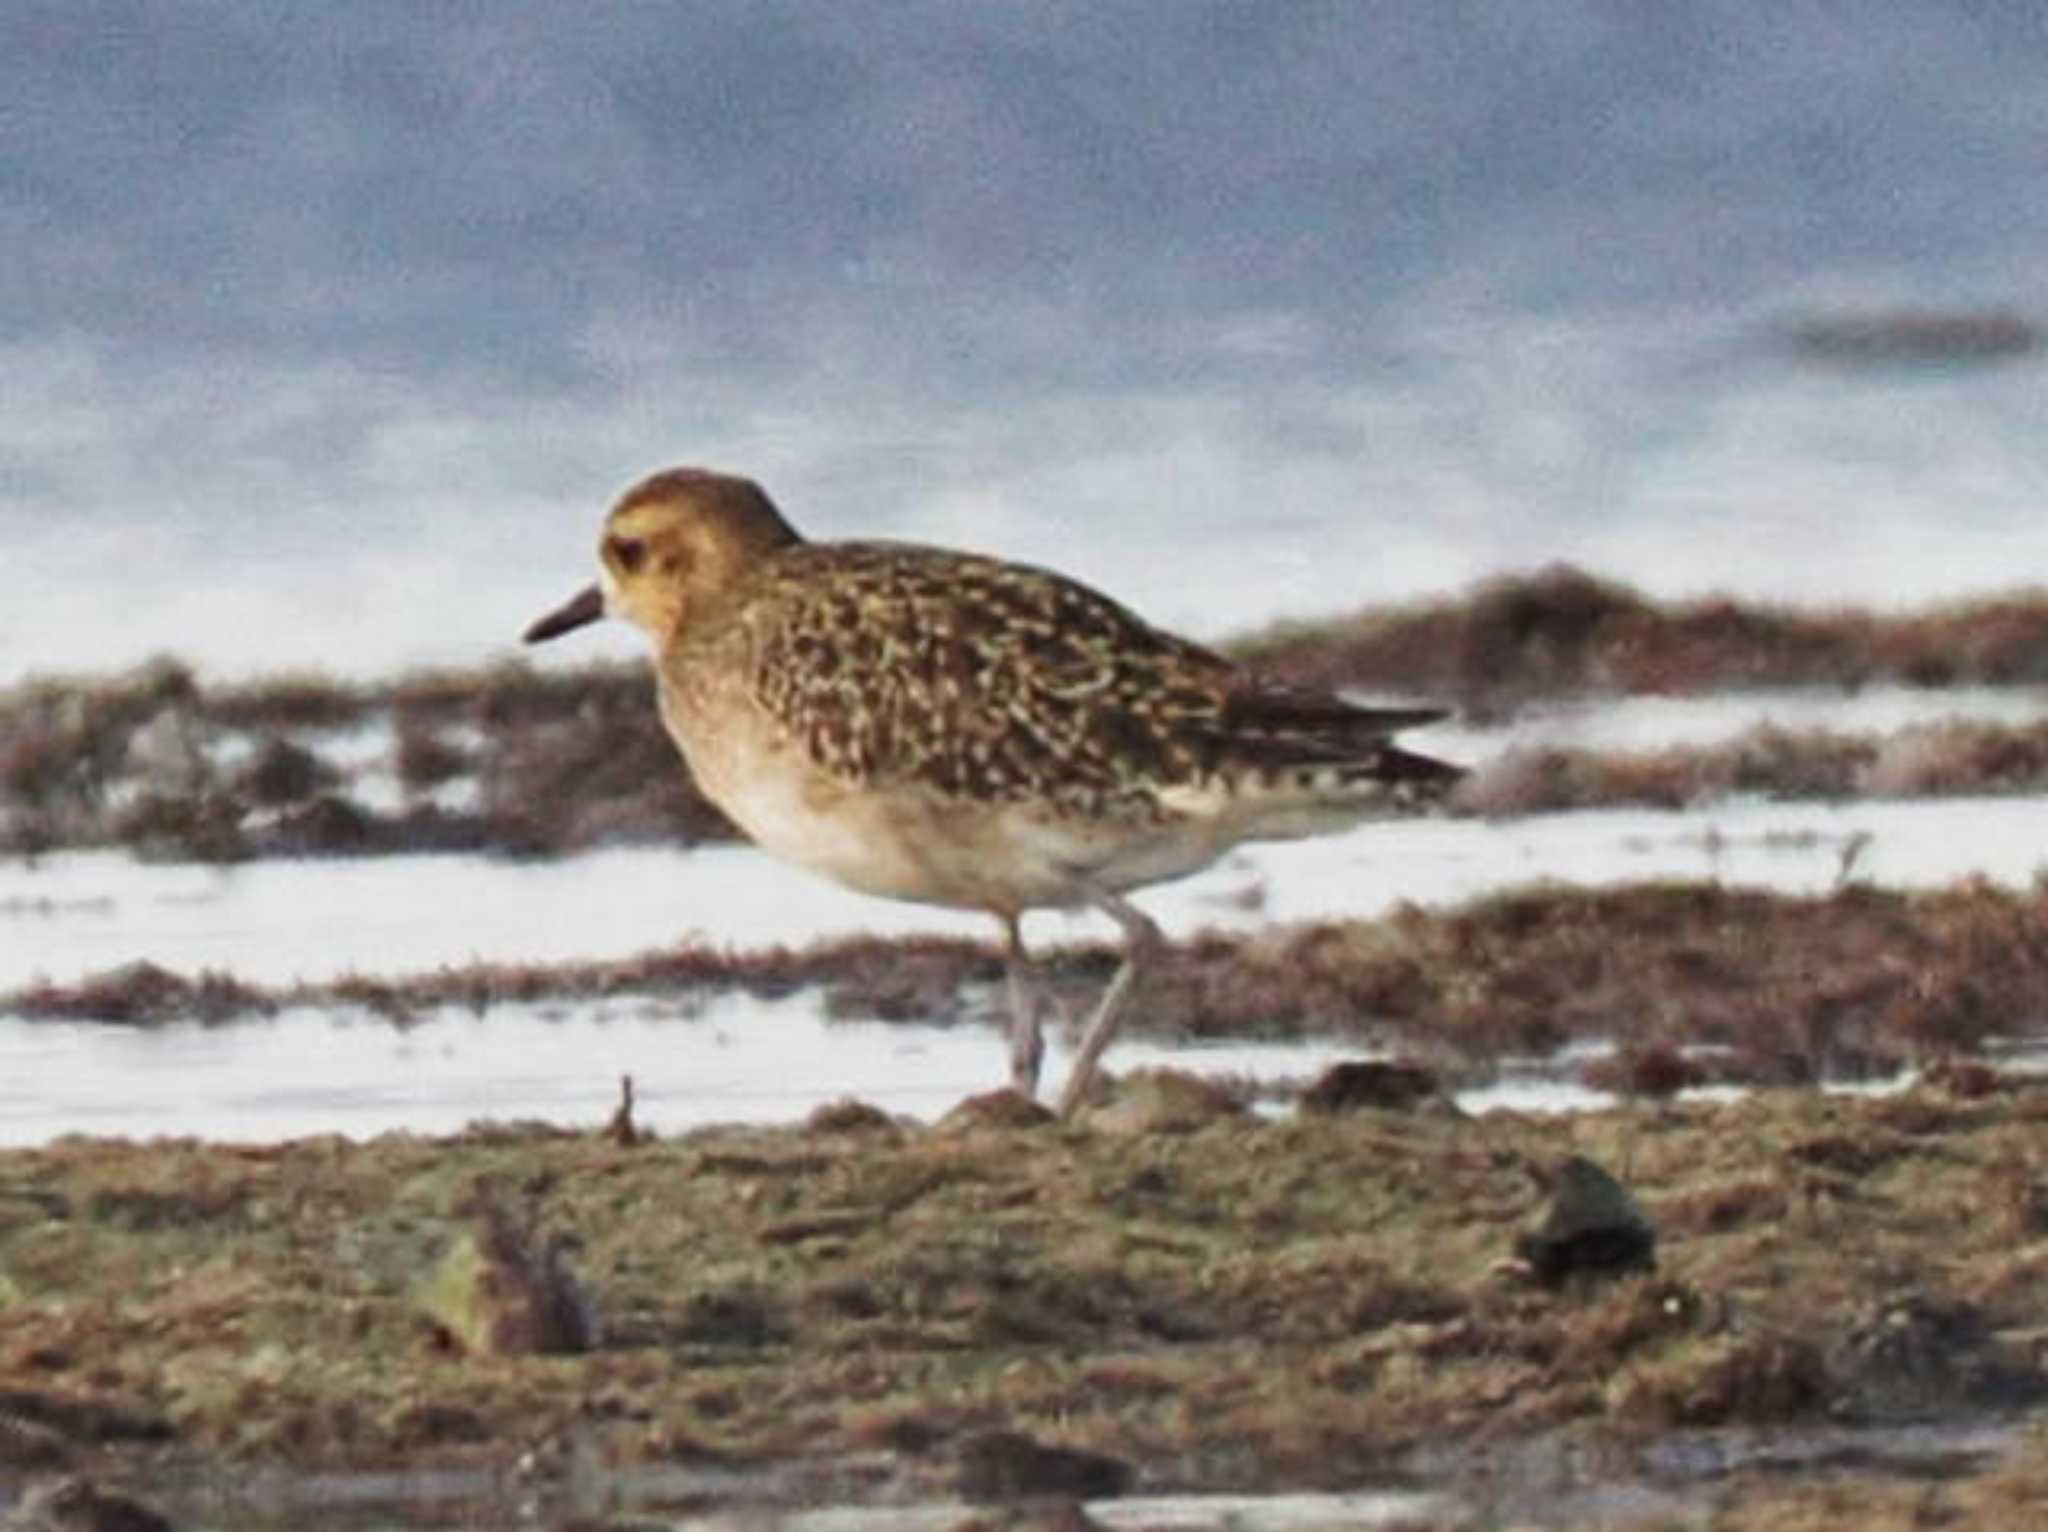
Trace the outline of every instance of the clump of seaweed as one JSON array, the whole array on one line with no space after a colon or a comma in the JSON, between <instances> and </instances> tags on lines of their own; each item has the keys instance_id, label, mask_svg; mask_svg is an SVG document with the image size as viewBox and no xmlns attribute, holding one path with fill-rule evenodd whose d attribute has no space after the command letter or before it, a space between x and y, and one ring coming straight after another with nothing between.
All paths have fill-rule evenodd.
<instances>
[{"instance_id":1,"label":"clump of seaweed","mask_svg":"<svg viewBox=\"0 0 2048 1532\"><path fill-rule=\"evenodd\" d=\"M151 1026L180 1021L216 1023L274 1013L278 1004L271 994L227 975L207 970L190 979L146 961L138 961L64 986L41 981L11 993L5 1004L10 1013L32 1019L85 1020L136 1026Z\"/></svg>"},{"instance_id":2,"label":"clump of seaweed","mask_svg":"<svg viewBox=\"0 0 2048 1532\"><path fill-rule=\"evenodd\" d=\"M1710 884L1651 883L1590 889L1535 884L1446 909L1399 908L1380 920L1317 921L1240 936L1209 933L1170 945L1149 977L1131 1026L1177 1037L1350 1038L1377 1051L1392 1046L1438 1069L1482 1070L1509 1056L1545 1058L1572 1042L1609 1041L1620 1051L1599 1082L1654 1098L1696 1083L1798 1084L1877 1077L1981 1054L1990 1041L2038 1032L2048 980L2048 906L2037 895L1974 882L1927 892L1884 891L1848 882L1825 896L1796 896ZM703 999L731 989L768 997L819 986L833 1016L946 1023L988 1014L1002 981L1002 954L992 945L961 939L857 937L744 953L690 943L629 959L545 964L473 963L400 980L359 976L272 988L201 979L196 996L162 970L122 970L72 986L44 984L0 998L0 1009L27 1015L227 1017L306 1005L363 1008L402 1025L438 1008L652 995ZM1054 993L1084 997L1117 960L1111 947L1087 945L1049 953L1047 979Z\"/></svg>"},{"instance_id":3,"label":"clump of seaweed","mask_svg":"<svg viewBox=\"0 0 2048 1532\"><path fill-rule=\"evenodd\" d=\"M1947 720L1904 728L1884 737L1759 725L1724 743L1643 751L1600 751L1554 746L1512 747L1479 764L1458 789L1453 803L1466 812L1496 816L1626 805L1679 809L1746 793L1784 800L1842 801L1853 798L2035 793L2048 789L2048 722L2024 724Z\"/></svg>"},{"instance_id":4,"label":"clump of seaweed","mask_svg":"<svg viewBox=\"0 0 2048 1532\"><path fill-rule=\"evenodd\" d=\"M2028 684L2048 680L2048 592L2031 590L1890 616L1850 607L1800 609L1715 596L1666 603L1569 565L1554 564L1530 573L1487 579L1458 597L1364 610L1348 618L1281 625L1230 645L1235 655L1292 680L1453 701L1476 716L1500 715L1538 698L1624 694L1682 695L1758 687L1856 687L1884 681L1911 685Z\"/></svg>"},{"instance_id":5,"label":"clump of seaweed","mask_svg":"<svg viewBox=\"0 0 2048 1532\"><path fill-rule=\"evenodd\" d=\"M152 719L191 708L198 692L190 670L170 660L157 660L119 677L101 680L35 680L0 696L0 822L9 845L27 849L92 842L130 763L132 738Z\"/></svg>"},{"instance_id":6,"label":"clump of seaweed","mask_svg":"<svg viewBox=\"0 0 2048 1532\"><path fill-rule=\"evenodd\" d=\"M0 694L0 852L124 844L149 857L224 860L263 855L355 855L454 848L549 856L603 843L728 839L735 831L698 790L661 728L644 666L606 663L546 672L517 661L368 682L300 675L206 687L178 662L161 659L119 677L33 680ZM1666 603L1564 564L1483 582L1461 596L1258 633L1229 646L1241 658L1285 680L1452 702L1476 719L1501 718L1536 699L1794 686L2025 684L2048 681L2048 592L2025 592L1895 616L1848 609L1803 611L1718 598ZM1953 723L1876 737L1760 728L1727 743L1643 752L1511 749L1480 766L1459 800L1469 812L1500 814L1628 803L1679 807L1736 791L1796 798L2037 790L2048 784L2048 724Z\"/></svg>"},{"instance_id":7,"label":"clump of seaweed","mask_svg":"<svg viewBox=\"0 0 2048 1532\"><path fill-rule=\"evenodd\" d=\"M205 689L176 662L160 661L108 680L38 680L0 694L0 850L34 853L69 846L123 845L149 858L224 861L257 855L362 855L400 850L493 848L516 854L550 854L608 841L724 838L732 829L697 791L658 722L643 669L597 665L580 672L544 673L513 663L474 672L424 672L381 685L301 675ZM373 810L357 787L366 772L395 782L401 807ZM437 801L436 790L460 782L474 783L474 807ZM389 731L383 758L361 759L361 736Z\"/></svg>"},{"instance_id":8,"label":"clump of seaweed","mask_svg":"<svg viewBox=\"0 0 2048 1532\"><path fill-rule=\"evenodd\" d=\"M400 704L395 713L394 769L404 794L415 799L473 769L473 754L450 741L442 728L420 706Z\"/></svg>"}]
</instances>

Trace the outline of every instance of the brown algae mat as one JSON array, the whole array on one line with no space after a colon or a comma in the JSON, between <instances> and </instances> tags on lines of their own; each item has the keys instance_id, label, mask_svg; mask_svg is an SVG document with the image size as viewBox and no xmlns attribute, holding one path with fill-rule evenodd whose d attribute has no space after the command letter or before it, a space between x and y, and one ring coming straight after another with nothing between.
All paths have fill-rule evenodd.
<instances>
[{"instance_id":1,"label":"brown algae mat","mask_svg":"<svg viewBox=\"0 0 2048 1532\"><path fill-rule=\"evenodd\" d=\"M1565 1117L1462 1116L1446 1104L1261 1118L1173 1077L1133 1076L1123 1100L1064 1128L1025 1111L978 1110L947 1126L902 1125L849 1102L792 1128L714 1128L674 1138L488 1126L451 1138L316 1139L266 1147L76 1139L0 1154L0 1472L82 1466L134 1477L192 1461L304 1468L546 1463L572 1451L611 1465L881 1463L902 1483L946 1486L963 1445L996 1428L1121 1459L1146 1491L1337 1487L1414 1480L1419 1459L1560 1434L1616 1457L1677 1431L1953 1420L2032 1403L2048 1328L2048 1084L1974 1074L1876 1099L1793 1090ZM1627 1185L1660 1233L1655 1271L1541 1286L1511 1259L1559 1163L1576 1154L1603 1164ZM488 1280L467 1316L435 1295L495 1229L563 1281L574 1321L549 1328ZM2015 1496L2039 1492L2039 1465L2006 1473Z\"/></svg>"},{"instance_id":2,"label":"brown algae mat","mask_svg":"<svg viewBox=\"0 0 2048 1532\"><path fill-rule=\"evenodd\" d=\"M1399 906L1382 918L1276 925L1245 935L1206 933L1170 945L1149 977L1130 1031L1178 1038L1349 1039L1377 1052L1402 1049L1463 1085L1484 1082L1504 1056L1549 1056L1572 1043L1613 1042L1621 1052L1593 1083L1654 1096L1686 1083L1792 1084L1887 1077L1908 1066L1963 1060L2039 1033L2048 1005L2048 894L1969 880L1938 890L1903 892L1848 883L1823 896L1791 895L1712 883L1646 882L1597 889L1534 883L1443 908ZM1001 953L988 943L948 937L848 938L748 952L692 943L617 961L463 965L399 979L357 975L322 983L262 987L217 972L183 976L143 962L64 984L35 983L0 996L0 1016L152 1026L184 1020L226 1025L302 1006L369 1012L401 1025L446 1007L485 1016L502 1004L608 1004L640 997L697 1003L734 990L776 996L815 985L831 1017L945 1023L986 1019L1002 982ZM1104 983L1117 958L1106 946L1072 946L1049 955L1050 987L1078 1008Z\"/></svg>"}]
</instances>

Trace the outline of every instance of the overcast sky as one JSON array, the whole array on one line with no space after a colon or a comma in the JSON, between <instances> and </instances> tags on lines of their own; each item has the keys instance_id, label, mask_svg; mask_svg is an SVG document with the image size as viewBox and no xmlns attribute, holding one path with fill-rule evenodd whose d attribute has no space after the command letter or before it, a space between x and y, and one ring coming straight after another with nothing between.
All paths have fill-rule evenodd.
<instances>
[{"instance_id":1,"label":"overcast sky","mask_svg":"<svg viewBox=\"0 0 2048 1532\"><path fill-rule=\"evenodd\" d=\"M456 610L450 560L517 603L576 579L602 502L641 470L690 459L759 472L821 533L936 534L1042 558L1096 537L1104 570L1144 579L1173 519L1319 527L1351 500L1382 503L1390 561L1360 600L1436 574L1439 587L1603 526L1623 539L1657 534L1629 486L1664 468L1673 399L1707 401L1688 417L1752 434L1786 415L1731 403L1723 371L1777 319L1841 303L2048 305L2048 10L2037 4L1872 0L1835 4L1114 0L1110 3L316 4L9 0L0 21L0 525L25 601L0 603L0 678L178 646L181 629L274 620L280 604L361 630L339 581L392 611ZM1989 397L2003 494L2035 491L2040 459L2011 457L2028 407L2014 384ZM362 649L367 662L456 657L477 641L443 633ZM1140 594L1173 604L1164 575Z\"/></svg>"}]
</instances>

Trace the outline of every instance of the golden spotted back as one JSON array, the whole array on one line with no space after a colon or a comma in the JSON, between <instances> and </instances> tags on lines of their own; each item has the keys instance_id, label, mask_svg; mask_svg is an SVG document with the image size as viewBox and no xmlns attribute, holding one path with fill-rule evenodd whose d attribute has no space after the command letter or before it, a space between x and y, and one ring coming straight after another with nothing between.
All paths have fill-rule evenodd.
<instances>
[{"instance_id":1,"label":"golden spotted back","mask_svg":"<svg viewBox=\"0 0 2048 1532\"><path fill-rule=\"evenodd\" d=\"M1187 780L1211 768L1229 664L1210 652L1152 628L1103 596L1048 572L968 554L888 543L836 543L793 547L764 562L731 596L728 633L685 634L671 678L686 686L688 672L743 648L750 695L821 768L847 780L911 783L959 798L989 801L1039 800L1070 812L1130 811L1161 782Z\"/></svg>"},{"instance_id":2,"label":"golden spotted back","mask_svg":"<svg viewBox=\"0 0 2048 1532\"><path fill-rule=\"evenodd\" d=\"M1170 816L1159 794L1177 788L1278 779L1296 769L1348 767L1384 773L1396 757L1385 736L1432 714L1361 711L1321 693L1302 693L1260 682L1212 651L1154 628L1111 599L1051 571L912 544L866 543L799 544L766 558L726 594L718 621L682 633L665 675L686 712L693 678L742 673L751 699L824 771L849 782L910 784L968 801L1036 804L1055 814L1149 820Z\"/></svg>"}]
</instances>

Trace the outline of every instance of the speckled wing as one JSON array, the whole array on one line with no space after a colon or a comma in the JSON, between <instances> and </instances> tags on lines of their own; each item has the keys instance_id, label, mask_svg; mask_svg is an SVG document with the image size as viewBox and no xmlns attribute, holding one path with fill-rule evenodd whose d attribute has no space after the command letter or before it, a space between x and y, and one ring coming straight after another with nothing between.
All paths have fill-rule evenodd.
<instances>
[{"instance_id":1,"label":"speckled wing","mask_svg":"<svg viewBox=\"0 0 2048 1532\"><path fill-rule=\"evenodd\" d=\"M1160 788L1209 780L1221 772L1377 761L1389 733L1438 714L1363 711L1324 694L1262 684L1208 649L1161 632L1097 591L1046 570L942 550L885 543L837 543L792 548L744 603L754 697L825 769L853 781L915 783L951 796L989 801L1037 800L1067 811L1093 814L1151 804Z\"/></svg>"},{"instance_id":2,"label":"speckled wing","mask_svg":"<svg viewBox=\"0 0 2048 1532\"><path fill-rule=\"evenodd\" d=\"M1336 767L1339 780L1352 771L1436 781L1446 786L1464 775L1458 768L1401 751L1389 743L1397 732L1441 721L1447 714L1441 709L1388 709L1360 707L1328 692L1289 685L1239 670L1225 702L1223 724L1227 760L1247 769L1277 771L1306 767Z\"/></svg>"}]
</instances>

